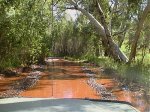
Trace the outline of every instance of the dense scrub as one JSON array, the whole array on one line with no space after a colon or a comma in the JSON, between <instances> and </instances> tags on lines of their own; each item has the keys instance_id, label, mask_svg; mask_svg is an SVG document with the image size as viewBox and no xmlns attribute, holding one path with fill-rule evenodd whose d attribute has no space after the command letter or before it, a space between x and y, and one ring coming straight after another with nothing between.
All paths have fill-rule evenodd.
<instances>
[{"instance_id":1,"label":"dense scrub","mask_svg":"<svg viewBox=\"0 0 150 112\"><path fill-rule=\"evenodd\" d=\"M110 77L114 77L122 83L123 85L127 85L130 89L130 90L135 91L141 91L145 92L149 97L150 95L150 72L149 55L147 55L146 59L145 57L146 62L145 60L142 65L141 61L137 61L129 65L130 64L123 64L119 62L115 62L115 61L109 58L103 57L86 57L88 56L79 59L87 62L92 63L96 66L98 66L102 69L103 73L110 76Z\"/></svg>"},{"instance_id":2,"label":"dense scrub","mask_svg":"<svg viewBox=\"0 0 150 112\"><path fill-rule=\"evenodd\" d=\"M22 65L29 65L32 63L38 62L40 60L42 61L45 57L47 55L48 51L49 48L47 46L49 41L48 41L50 37L48 33L45 32L49 29L48 28L50 23L48 21L50 17L46 14L50 14L50 12L47 12L48 6L41 1L42 2L26 1L28 0L22 1L17 0L12 1L2 0L0 2L0 16L1 14L0 21L0 68L2 69L4 68L17 66Z\"/></svg>"}]
</instances>

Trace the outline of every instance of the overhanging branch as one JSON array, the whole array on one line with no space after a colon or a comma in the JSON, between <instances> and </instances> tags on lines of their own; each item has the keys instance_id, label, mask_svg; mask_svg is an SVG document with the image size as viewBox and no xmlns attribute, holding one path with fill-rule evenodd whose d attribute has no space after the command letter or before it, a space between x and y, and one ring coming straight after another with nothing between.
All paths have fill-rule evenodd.
<instances>
[{"instance_id":1,"label":"overhanging branch","mask_svg":"<svg viewBox=\"0 0 150 112\"><path fill-rule=\"evenodd\" d=\"M125 27L122 31L118 32L116 32L111 36L115 36L123 33L126 32L128 27Z\"/></svg>"}]
</instances>

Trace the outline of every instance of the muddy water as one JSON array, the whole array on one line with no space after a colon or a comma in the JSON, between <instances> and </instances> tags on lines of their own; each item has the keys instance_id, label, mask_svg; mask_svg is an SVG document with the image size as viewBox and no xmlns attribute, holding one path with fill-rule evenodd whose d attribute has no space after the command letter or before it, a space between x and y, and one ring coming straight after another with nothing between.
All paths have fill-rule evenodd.
<instances>
[{"instance_id":1,"label":"muddy water","mask_svg":"<svg viewBox=\"0 0 150 112\"><path fill-rule=\"evenodd\" d=\"M92 91L90 87L87 85L87 81L88 79L85 74L80 65L75 63L66 61L62 59L50 59L48 60L47 60L49 65L47 69L42 74L42 76L37 85L33 88L31 88L21 94L21 96L26 97L40 97L47 98L45 97L63 98L90 98L99 99L99 97L96 93L96 91Z\"/></svg>"},{"instance_id":2,"label":"muddy water","mask_svg":"<svg viewBox=\"0 0 150 112\"><path fill-rule=\"evenodd\" d=\"M72 62L62 59L49 58L47 61L48 66L43 68L37 69L37 70L41 71L41 75L40 79L36 85L35 87L29 88L21 93L20 96L25 97L34 97L47 98L51 97L58 98L87 98L98 99L102 99L102 98L101 94L97 93L96 89L88 84L89 76L88 78L87 74L96 74L99 73L99 69L93 67L88 68L87 66L86 70L87 68L86 72L81 65L82 64ZM116 100L122 101L126 101L131 103L137 108L143 112L149 112L145 110L147 110L149 105L148 104L142 93L136 91L136 92L129 91L127 88L119 88L118 86L118 82L115 80L109 77L104 76L98 77L100 75L94 75L94 80L96 85L100 85L100 87L105 87L107 91L108 92L115 96ZM18 78L13 78L1 79L0 86L0 92L4 92L3 91L8 89L9 87L10 86L5 86L3 85L8 85L14 81L18 80L23 77L24 77L24 75Z\"/></svg>"}]
</instances>

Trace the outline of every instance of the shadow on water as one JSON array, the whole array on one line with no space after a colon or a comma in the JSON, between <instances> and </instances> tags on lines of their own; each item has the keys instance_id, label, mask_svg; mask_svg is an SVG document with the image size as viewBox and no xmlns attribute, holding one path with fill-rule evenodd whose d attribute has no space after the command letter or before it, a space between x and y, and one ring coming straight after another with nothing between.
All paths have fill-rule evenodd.
<instances>
[{"instance_id":1,"label":"shadow on water","mask_svg":"<svg viewBox=\"0 0 150 112\"><path fill-rule=\"evenodd\" d=\"M54 72L61 73L68 72L64 69L58 68L54 68L50 67L46 70L49 72Z\"/></svg>"},{"instance_id":2,"label":"shadow on water","mask_svg":"<svg viewBox=\"0 0 150 112\"><path fill-rule=\"evenodd\" d=\"M52 66L50 65L55 66L78 66L82 64L78 63L68 62L60 62L62 63L58 62L52 62L48 63L48 65Z\"/></svg>"},{"instance_id":3,"label":"shadow on water","mask_svg":"<svg viewBox=\"0 0 150 112\"><path fill-rule=\"evenodd\" d=\"M57 79L62 80L74 80L84 78L88 78L85 76L80 76L67 74L63 74L65 75L60 75L50 76L52 75L43 76L41 80L46 79L55 80L59 80Z\"/></svg>"}]
</instances>

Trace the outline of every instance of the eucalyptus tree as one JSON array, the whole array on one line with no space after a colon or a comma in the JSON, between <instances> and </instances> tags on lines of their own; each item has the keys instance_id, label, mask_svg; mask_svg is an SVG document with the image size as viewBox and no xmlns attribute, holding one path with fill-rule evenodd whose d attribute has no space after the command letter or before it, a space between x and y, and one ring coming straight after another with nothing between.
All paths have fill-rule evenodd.
<instances>
[{"instance_id":1,"label":"eucalyptus tree","mask_svg":"<svg viewBox=\"0 0 150 112\"><path fill-rule=\"evenodd\" d=\"M149 10L149 2L146 0L138 0L134 1L130 0L100 0L63 0L65 1L57 0L23 0L25 1L17 0L0 0L0 12L1 16L0 21L0 65L4 65L6 66L16 64L30 64L39 60L43 60L51 50L55 54L59 54L68 55L72 56L85 54L88 50L95 53L91 53L98 56L99 49L102 43L105 52L105 56L109 56L115 59L120 61L127 62L128 60L127 56L120 49L124 41L125 45L127 40L126 37L130 38L135 32L135 36L131 40L130 44L132 44L130 56L130 61L135 57L136 53L137 44L142 38L140 40L140 31L144 32L144 36L148 35L148 32L141 30L145 19L146 21ZM73 10L77 10L81 12L74 20L67 20L65 14L67 9ZM149 26L144 25L144 28L149 27ZM137 28L133 27L137 24ZM144 39L147 40L148 36ZM144 42L143 39L141 43ZM139 5L132 5L137 4ZM142 4L145 3L145 5Z\"/></svg>"},{"instance_id":2,"label":"eucalyptus tree","mask_svg":"<svg viewBox=\"0 0 150 112\"><path fill-rule=\"evenodd\" d=\"M78 10L82 12L94 25L97 29L99 34L100 34L100 36L103 40L103 45L107 54L108 55L112 57L116 60L120 60L126 62L128 61L128 59L126 55L122 52L112 38L112 37L107 25L103 11L98 1L96 1L96 6L98 9L99 13L101 17L100 18L101 21L100 22L90 13L86 10L84 8L81 3L81 1L68 0L69 2L72 6L70 7L69 8Z\"/></svg>"},{"instance_id":3,"label":"eucalyptus tree","mask_svg":"<svg viewBox=\"0 0 150 112\"><path fill-rule=\"evenodd\" d=\"M141 15L141 14L145 15L145 11L144 10L143 14L141 8L143 4L143 1L139 0L135 1L126 1L114 0L111 2L115 2L113 7L110 6L110 1L103 1L104 2L97 0L91 1L83 0L85 1L79 0L67 0L65 1L71 4L67 7L65 8L70 9L75 9L81 11L90 21L95 27L96 28L98 33L99 33L99 37L101 37L102 43L105 50L106 55L107 55L115 59L116 60L125 61L123 62L128 62L128 59L126 55L121 51L119 47L120 45L120 48L122 44L124 39L124 37L123 38L123 39L119 40L119 46L118 46L115 42L113 36L115 36L123 32L125 37L125 33L124 32L127 32L127 28L128 30L131 25L129 24L135 23L135 20L137 20L138 16ZM118 31L114 33L113 30L114 30L113 26L113 19L116 17L111 17L112 16L108 17L111 18L109 21L111 22L108 22L106 17L107 13L106 12L102 10L103 6L104 5L102 4L107 2L107 7L110 7L111 11L116 13L115 16L120 14L124 18L116 18L116 21L120 21L124 20L124 24L123 22L119 23L123 25L118 26L120 31L119 33ZM95 12L93 11L88 10L84 4L85 2L91 4L91 3L94 4L94 10L97 9L96 14L100 16L95 17L94 14ZM139 40L137 39L135 39L135 40L132 44L130 59L136 56L131 55L133 54L135 55L135 53L134 53L137 46L136 47L137 43L136 40ZM125 4L125 8L128 8L125 11L121 10L121 6ZM148 6L144 9L147 10L147 14L149 11L149 5L146 5ZM136 34L139 34L140 32L137 27L135 35ZM134 3L139 4L138 6L133 6ZM141 26L142 22L139 21L137 24L141 24L139 25ZM125 22L128 18L129 20L127 23ZM146 0L144 2L145 3L147 3ZM145 16L141 16L144 18L145 18ZM138 36L134 36L136 37L138 38ZM142 21L144 20L143 18ZM141 27L139 28L141 29ZM106 11L106 8L105 9Z\"/></svg>"},{"instance_id":4,"label":"eucalyptus tree","mask_svg":"<svg viewBox=\"0 0 150 112\"><path fill-rule=\"evenodd\" d=\"M142 15L141 13L137 24L137 26L135 34L134 39L132 43L130 55L129 59L129 63L131 63L131 61L135 58L136 54L136 51L138 42L140 35L140 33L143 27L144 22L147 16L150 11L150 0L149 2L148 0L147 5L143 11Z\"/></svg>"}]
</instances>

